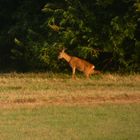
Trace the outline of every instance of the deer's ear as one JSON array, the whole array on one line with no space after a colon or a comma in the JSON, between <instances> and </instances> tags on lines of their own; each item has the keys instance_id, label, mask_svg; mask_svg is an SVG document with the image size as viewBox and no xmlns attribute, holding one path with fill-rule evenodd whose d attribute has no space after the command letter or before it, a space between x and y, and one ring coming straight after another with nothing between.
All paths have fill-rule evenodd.
<instances>
[{"instance_id":1,"label":"deer's ear","mask_svg":"<svg viewBox=\"0 0 140 140\"><path fill-rule=\"evenodd\" d=\"M63 48L62 52L63 51L64 53L66 49L67 51L67 48Z\"/></svg>"}]
</instances>

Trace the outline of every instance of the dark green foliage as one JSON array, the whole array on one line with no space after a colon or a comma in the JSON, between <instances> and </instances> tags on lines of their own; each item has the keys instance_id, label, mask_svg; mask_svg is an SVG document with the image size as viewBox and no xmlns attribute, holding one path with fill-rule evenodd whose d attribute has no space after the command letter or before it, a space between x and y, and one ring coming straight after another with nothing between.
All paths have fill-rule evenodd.
<instances>
[{"instance_id":1,"label":"dark green foliage","mask_svg":"<svg viewBox=\"0 0 140 140\"><path fill-rule=\"evenodd\" d=\"M140 31L140 13L139 6L140 4L138 0L124 0L120 1L116 0L87 0L86 2L83 0L61 0L57 1L51 0L47 1L33 0L10 0L12 1L4 0L0 0L0 6L1 10L0 15L0 20L2 21L0 24L0 59L1 69L10 68L23 71L36 70L41 70L58 71L66 67L68 65L63 61L58 61L57 57L59 52L63 47L67 48L67 52L71 54L85 59L96 65L100 70L128 72L140 72L140 41L139 37Z\"/></svg>"}]
</instances>

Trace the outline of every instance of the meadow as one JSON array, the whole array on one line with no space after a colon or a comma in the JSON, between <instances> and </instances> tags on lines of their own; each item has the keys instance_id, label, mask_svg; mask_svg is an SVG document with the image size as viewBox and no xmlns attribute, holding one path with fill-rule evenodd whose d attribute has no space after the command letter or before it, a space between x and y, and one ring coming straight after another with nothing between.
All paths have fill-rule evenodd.
<instances>
[{"instance_id":1,"label":"meadow","mask_svg":"<svg viewBox=\"0 0 140 140\"><path fill-rule=\"evenodd\" d=\"M41 73L7 73L5 74L0 74L0 135L2 140L48 140L46 139L53 140L101 140L136 140L140 139L140 75L138 74L125 75L113 74L104 74L92 76L89 80L85 79L82 75L78 75L77 80L72 80L71 75L67 74Z\"/></svg>"}]
</instances>

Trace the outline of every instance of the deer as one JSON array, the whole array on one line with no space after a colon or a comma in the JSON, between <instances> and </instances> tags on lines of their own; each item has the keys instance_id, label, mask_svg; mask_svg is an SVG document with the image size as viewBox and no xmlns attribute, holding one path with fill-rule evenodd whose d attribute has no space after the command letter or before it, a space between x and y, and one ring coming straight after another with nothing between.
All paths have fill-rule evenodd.
<instances>
[{"instance_id":1,"label":"deer","mask_svg":"<svg viewBox=\"0 0 140 140\"><path fill-rule=\"evenodd\" d=\"M87 79L89 79L89 77L93 74L99 74L100 72L96 70L95 71L95 66L87 61L83 59L73 56L70 55L65 52L66 49L64 48L59 54L58 59L65 59L69 64L72 69L72 79L76 79L75 73L77 69L78 70L84 73Z\"/></svg>"}]
</instances>

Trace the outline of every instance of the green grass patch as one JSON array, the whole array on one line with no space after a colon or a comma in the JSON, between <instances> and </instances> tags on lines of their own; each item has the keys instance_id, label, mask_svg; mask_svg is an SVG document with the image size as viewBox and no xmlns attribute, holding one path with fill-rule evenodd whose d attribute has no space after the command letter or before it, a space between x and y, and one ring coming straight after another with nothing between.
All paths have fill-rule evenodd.
<instances>
[{"instance_id":1,"label":"green grass patch","mask_svg":"<svg viewBox=\"0 0 140 140\"><path fill-rule=\"evenodd\" d=\"M57 106L42 107L36 108L32 108L8 109L0 109L0 135L2 140L138 140L140 137L140 108L139 104L115 105L111 105L104 105L81 107L75 106L71 107Z\"/></svg>"}]
</instances>

